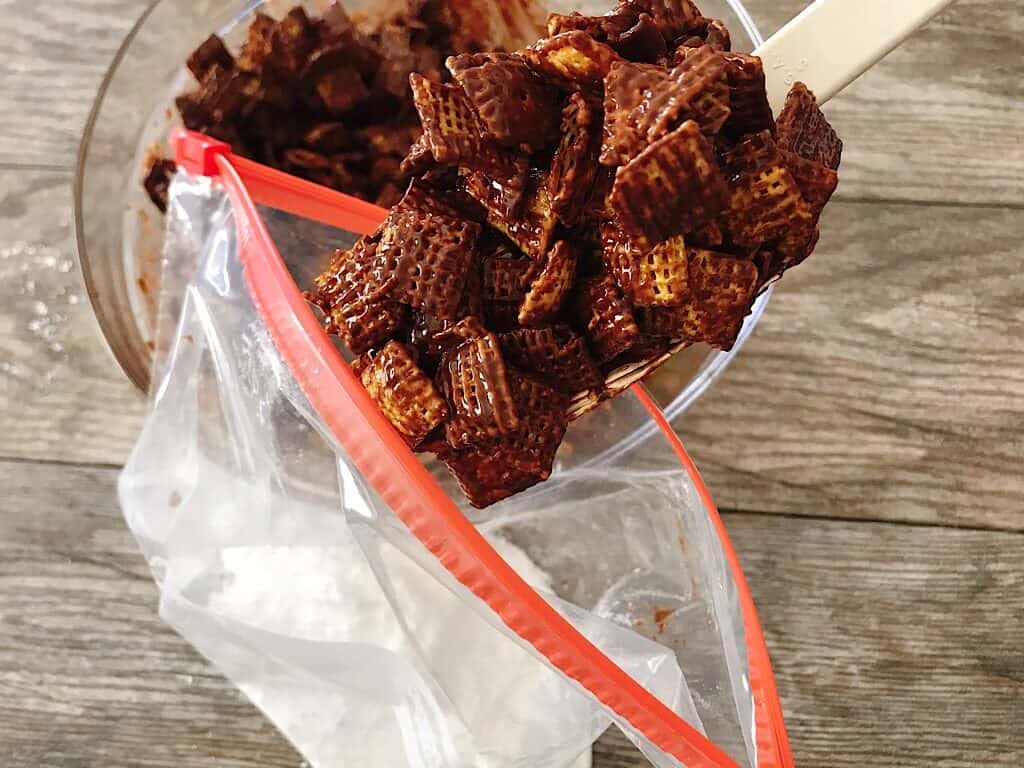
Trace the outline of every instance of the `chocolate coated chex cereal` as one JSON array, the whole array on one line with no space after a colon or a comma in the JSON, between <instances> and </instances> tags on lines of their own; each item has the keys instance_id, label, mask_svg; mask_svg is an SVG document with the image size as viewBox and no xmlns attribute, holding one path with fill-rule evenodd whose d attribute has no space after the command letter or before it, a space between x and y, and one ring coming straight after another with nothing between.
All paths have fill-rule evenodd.
<instances>
[{"instance_id":1,"label":"chocolate coated chex cereal","mask_svg":"<svg viewBox=\"0 0 1024 768\"><path fill-rule=\"evenodd\" d=\"M606 258L608 263L615 265L617 278L624 293L636 306L677 306L689 300L689 283L687 250L684 237L680 235L669 239L649 250L637 249L620 233L618 237L613 237L605 244L613 250Z\"/></svg>"},{"instance_id":2,"label":"chocolate coated chex cereal","mask_svg":"<svg viewBox=\"0 0 1024 768\"><path fill-rule=\"evenodd\" d=\"M489 216L493 216L496 220L507 220L518 216L524 200L530 167L530 157L524 154L512 155L511 173L499 172L488 173L480 170L461 169L460 174L466 193L486 209Z\"/></svg>"},{"instance_id":3,"label":"chocolate coated chex cereal","mask_svg":"<svg viewBox=\"0 0 1024 768\"><path fill-rule=\"evenodd\" d=\"M806 159L792 152L781 150L780 154L787 168L792 175L804 199L816 216L823 210L838 186L838 174L830 168L814 161Z\"/></svg>"},{"instance_id":4,"label":"chocolate coated chex cereal","mask_svg":"<svg viewBox=\"0 0 1024 768\"><path fill-rule=\"evenodd\" d=\"M595 406L652 371L685 343L705 342L724 349L732 347L757 294L776 276L812 252L820 211L835 189L836 177L821 151L820 112L798 88L791 97L778 142L764 89L764 66L753 56L734 53L722 22L702 17L690 0L624 0L605 17L551 14L548 38L519 53L472 53L446 59L455 85L440 85L416 76L411 79L424 137L396 134L391 142L386 127L369 121L365 129L328 117L350 135L331 129L307 142L302 112L288 118L298 139L268 145L308 177L358 174L357 146L371 146L375 155L365 172L391 179L402 170L419 174L400 205L393 208L363 282L377 292L355 297L413 311L387 338L410 340L406 359L392 369L432 378L450 417L439 427L418 423L413 440L443 459L475 505L484 507L548 477L571 410L573 416ZM248 81L233 82L215 69L206 110L197 105L198 120L208 109L248 109L252 97L267 130L280 130ZM437 57L415 53L424 29L395 29L373 41L403 67L440 80ZM476 257L458 251L441 236L442 251L435 259L435 233L471 232ZM385 108L378 66L363 75L373 94L359 112ZM443 279L425 288L411 281ZM376 358L364 359L366 377Z\"/></svg>"},{"instance_id":5,"label":"chocolate coated chex cereal","mask_svg":"<svg viewBox=\"0 0 1024 768\"><path fill-rule=\"evenodd\" d=\"M426 215L435 215L458 218L460 214L443 194L429 182L421 179L414 179L409 185L400 202L401 207L417 210Z\"/></svg>"},{"instance_id":6,"label":"chocolate coated chex cereal","mask_svg":"<svg viewBox=\"0 0 1024 768\"><path fill-rule=\"evenodd\" d=\"M394 282L386 270L379 269L380 261L377 257L377 248L379 241L379 232L373 235L361 237L349 250L337 250L326 270L316 277L314 281L315 292L314 301L326 311L347 291L354 286L358 287L363 294L375 301L385 299ZM349 279L349 274L358 273L358 284L355 278Z\"/></svg>"},{"instance_id":7,"label":"chocolate coated chex cereal","mask_svg":"<svg viewBox=\"0 0 1024 768\"><path fill-rule=\"evenodd\" d=\"M322 77L341 68L351 69L362 75L371 76L373 72L372 66L376 61L364 61L366 55L361 51L355 50L349 40L342 41L336 40L325 40L312 52L304 64L299 78L305 84L314 84Z\"/></svg>"},{"instance_id":8,"label":"chocolate coated chex cereal","mask_svg":"<svg viewBox=\"0 0 1024 768\"><path fill-rule=\"evenodd\" d=\"M706 307L696 304L679 307L644 309L640 311L640 323L646 333L661 332L668 337L693 343L705 343L717 349L728 351L732 349L741 330L745 315L750 311L737 308Z\"/></svg>"},{"instance_id":9,"label":"chocolate coated chex cereal","mask_svg":"<svg viewBox=\"0 0 1024 768\"><path fill-rule=\"evenodd\" d=\"M542 328L524 328L501 334L499 338L504 357L509 364L539 377L563 393L571 395L586 391L598 391L604 386L604 378L582 338L566 326L549 326Z\"/></svg>"},{"instance_id":10,"label":"chocolate coated chex cereal","mask_svg":"<svg viewBox=\"0 0 1024 768\"><path fill-rule=\"evenodd\" d=\"M328 170L331 164L329 158L324 155L308 149L300 148L293 148L284 151L283 163L287 169L294 172L298 169L317 171L318 170Z\"/></svg>"},{"instance_id":11,"label":"chocolate coated chex cereal","mask_svg":"<svg viewBox=\"0 0 1024 768\"><path fill-rule=\"evenodd\" d=\"M710 251L691 249L689 255L691 299L680 307L648 309L640 312L639 320L645 333L698 343L703 342L722 349L729 349L733 346L752 304L758 279L758 271L753 262Z\"/></svg>"},{"instance_id":12,"label":"chocolate coated chex cereal","mask_svg":"<svg viewBox=\"0 0 1024 768\"><path fill-rule=\"evenodd\" d=\"M772 112L765 90L765 75L762 61L758 57L740 53L723 54L728 78L730 115L723 127L723 132L732 137L773 129L775 124Z\"/></svg>"},{"instance_id":13,"label":"chocolate coated chex cereal","mask_svg":"<svg viewBox=\"0 0 1024 768\"><path fill-rule=\"evenodd\" d=\"M465 283L462 303L460 307L460 314L464 317L472 317L482 320L484 316L482 277L483 260L480 256L481 249L478 244L478 254L471 264L465 276Z\"/></svg>"},{"instance_id":14,"label":"chocolate coated chex cereal","mask_svg":"<svg viewBox=\"0 0 1024 768\"><path fill-rule=\"evenodd\" d=\"M342 122L330 122L328 123L318 123L304 133L302 140L306 147L314 151L326 154L334 154L339 153L351 146L352 138Z\"/></svg>"},{"instance_id":15,"label":"chocolate coated chex cereal","mask_svg":"<svg viewBox=\"0 0 1024 768\"><path fill-rule=\"evenodd\" d=\"M698 302L710 302L723 306L734 306L743 307L745 315L751 301L756 277L756 267L748 260L735 258L727 254L701 249L689 249L689 257L691 296Z\"/></svg>"},{"instance_id":16,"label":"chocolate coated chex cereal","mask_svg":"<svg viewBox=\"0 0 1024 768\"><path fill-rule=\"evenodd\" d=\"M544 39L522 53L524 58L538 71L568 86L585 89L600 85L607 74L612 63L620 58L612 48L597 41L585 32L577 31L570 31Z\"/></svg>"},{"instance_id":17,"label":"chocolate coated chex cereal","mask_svg":"<svg viewBox=\"0 0 1024 768\"><path fill-rule=\"evenodd\" d=\"M519 467L514 450L504 448L500 443L485 445L455 451L446 445L436 453L455 478L462 492L474 508L483 509L528 489L545 480L550 474L523 472Z\"/></svg>"},{"instance_id":18,"label":"chocolate coated chex cereal","mask_svg":"<svg viewBox=\"0 0 1024 768\"><path fill-rule=\"evenodd\" d=\"M558 450L567 428L567 416L549 412L528 418L518 431L504 440L494 440L489 443L458 450L445 447L437 454L456 479L471 505L482 509L534 486L550 477Z\"/></svg>"},{"instance_id":19,"label":"chocolate coated chex cereal","mask_svg":"<svg viewBox=\"0 0 1024 768\"><path fill-rule=\"evenodd\" d=\"M637 308L636 315L636 320L645 338L666 338L678 341L683 339L689 326L692 308L687 306L667 307Z\"/></svg>"},{"instance_id":20,"label":"chocolate coated chex cereal","mask_svg":"<svg viewBox=\"0 0 1024 768\"><path fill-rule=\"evenodd\" d=\"M576 321L584 332L598 363L605 363L636 344L640 339L640 332L629 304L624 298L616 280L605 273L581 281L573 312Z\"/></svg>"},{"instance_id":21,"label":"chocolate coated chex cereal","mask_svg":"<svg viewBox=\"0 0 1024 768\"><path fill-rule=\"evenodd\" d=\"M566 14L554 12L549 13L547 19L547 37L553 37L565 33L575 31L581 31L600 41L606 39L602 17L586 16L577 11Z\"/></svg>"},{"instance_id":22,"label":"chocolate coated chex cereal","mask_svg":"<svg viewBox=\"0 0 1024 768\"><path fill-rule=\"evenodd\" d=\"M672 85L669 73L662 67L623 61L613 62L605 81L604 109L605 113L603 141L600 160L602 164L612 166L625 164L641 153L648 141L648 133L651 127L650 102L654 93L662 93Z\"/></svg>"},{"instance_id":23,"label":"chocolate coated chex cereal","mask_svg":"<svg viewBox=\"0 0 1024 768\"><path fill-rule=\"evenodd\" d=\"M484 52L472 52L448 57L443 64L456 82L461 86L461 79L468 70L480 67L485 64L513 54Z\"/></svg>"},{"instance_id":24,"label":"chocolate coated chex cereal","mask_svg":"<svg viewBox=\"0 0 1024 768\"><path fill-rule=\"evenodd\" d=\"M360 378L365 388L397 430L414 446L419 443L448 418L448 407L427 375L419 368L406 347L394 341L389 341L384 347L361 366Z\"/></svg>"},{"instance_id":25,"label":"chocolate coated chex cereal","mask_svg":"<svg viewBox=\"0 0 1024 768\"><path fill-rule=\"evenodd\" d=\"M402 162L401 169L402 173L412 176L423 174L432 169L436 164L429 140L424 133L412 146Z\"/></svg>"},{"instance_id":26,"label":"chocolate coated chex cereal","mask_svg":"<svg viewBox=\"0 0 1024 768\"><path fill-rule=\"evenodd\" d=\"M609 202L624 232L636 241L639 247L650 248L676 235L694 231L714 219L724 206L726 189L712 148L703 135L697 123L691 120L672 133L653 144L627 165L618 169Z\"/></svg>"},{"instance_id":27,"label":"chocolate coated chex cereal","mask_svg":"<svg viewBox=\"0 0 1024 768\"><path fill-rule=\"evenodd\" d=\"M548 38L567 32L582 31L602 43L616 43L623 34L635 27L643 13L644 9L634 2L623 2L607 14L599 16L586 16L578 12L568 14L550 13L547 22Z\"/></svg>"},{"instance_id":28,"label":"chocolate coated chex cereal","mask_svg":"<svg viewBox=\"0 0 1024 768\"><path fill-rule=\"evenodd\" d=\"M688 244L694 247L709 249L713 250L717 247L722 245L724 241L724 235L718 221L713 221L687 236Z\"/></svg>"},{"instance_id":29,"label":"chocolate coated chex cereal","mask_svg":"<svg viewBox=\"0 0 1024 768\"><path fill-rule=\"evenodd\" d=\"M769 132L748 136L729 152L726 159L730 178L729 187L730 204L726 218L728 231L733 241L740 246L755 246L780 237L793 230L804 231L814 223L814 217Z\"/></svg>"},{"instance_id":30,"label":"chocolate coated chex cereal","mask_svg":"<svg viewBox=\"0 0 1024 768\"><path fill-rule=\"evenodd\" d=\"M562 114L562 138L553 158L547 185L553 211L566 226L573 226L578 222L593 187L597 169L597 153L600 145L601 129L600 115L586 101L580 93L574 93Z\"/></svg>"},{"instance_id":31,"label":"chocolate coated chex cereal","mask_svg":"<svg viewBox=\"0 0 1024 768\"><path fill-rule=\"evenodd\" d=\"M418 74L413 74L410 78L414 102L423 127L424 135L437 162L446 165L454 165L466 160L471 160L481 152L483 142L480 121L471 103L460 88L452 85L433 82Z\"/></svg>"},{"instance_id":32,"label":"chocolate coated chex cereal","mask_svg":"<svg viewBox=\"0 0 1024 768\"><path fill-rule=\"evenodd\" d=\"M565 32L578 31L586 33L599 42L608 44L619 54L633 61L655 62L667 54L667 42L659 26L643 7L635 2L623 2L614 10L602 16L588 17L575 12L568 15L553 13L548 16L548 36L552 37Z\"/></svg>"},{"instance_id":33,"label":"chocolate coated chex cereal","mask_svg":"<svg viewBox=\"0 0 1024 768\"><path fill-rule=\"evenodd\" d=\"M637 0L638 4L648 12L662 31L667 40L674 40L688 33L693 33L700 30L703 18L697 6L690 0Z\"/></svg>"},{"instance_id":34,"label":"chocolate coated chex cereal","mask_svg":"<svg viewBox=\"0 0 1024 768\"><path fill-rule=\"evenodd\" d=\"M617 35L611 46L622 56L630 60L642 62L657 62L664 58L669 51L667 42L659 26L649 14L640 14L633 26Z\"/></svg>"},{"instance_id":35,"label":"chocolate coated chex cereal","mask_svg":"<svg viewBox=\"0 0 1024 768\"><path fill-rule=\"evenodd\" d=\"M375 36L378 48L386 54L374 74L373 83L375 89L394 97L403 100L409 86L410 75L416 73L438 82L441 78L441 53L424 46L420 39L421 33L405 24L391 22L385 23Z\"/></svg>"},{"instance_id":36,"label":"chocolate coated chex cereal","mask_svg":"<svg viewBox=\"0 0 1024 768\"><path fill-rule=\"evenodd\" d=\"M487 220L490 225L504 234L526 254L537 261L541 261L547 254L558 220L554 212L545 174L533 171L528 178L522 209L518 215L507 219L500 216L494 211L488 210Z\"/></svg>"},{"instance_id":37,"label":"chocolate coated chex cereal","mask_svg":"<svg viewBox=\"0 0 1024 768\"><path fill-rule=\"evenodd\" d=\"M486 324L491 328L499 330L515 327L518 321L519 312L537 265L532 259L515 251L506 245L502 244L483 258L481 269L481 295Z\"/></svg>"},{"instance_id":38,"label":"chocolate coated chex cereal","mask_svg":"<svg viewBox=\"0 0 1024 768\"><path fill-rule=\"evenodd\" d=\"M339 334L352 353L359 355L382 343L398 332L404 323L405 315L403 308L390 300L387 295L394 283L393 279L382 269L376 256L376 245L371 239L363 238L350 251L338 251L328 269L315 280L316 292L311 298L326 315L327 332Z\"/></svg>"},{"instance_id":39,"label":"chocolate coated chex cereal","mask_svg":"<svg viewBox=\"0 0 1024 768\"><path fill-rule=\"evenodd\" d=\"M838 170L841 160L843 143L829 123L820 109L814 96L803 83L797 82L792 87L777 121L776 140L780 148L791 151L804 158L821 164L833 170Z\"/></svg>"},{"instance_id":40,"label":"chocolate coated chex cereal","mask_svg":"<svg viewBox=\"0 0 1024 768\"><path fill-rule=\"evenodd\" d=\"M399 206L393 210L384 227L378 251L393 268L394 284L392 295L396 300L444 319L456 319L462 301L466 274L473 259L480 226L474 222L438 213L425 213L410 206Z\"/></svg>"},{"instance_id":41,"label":"chocolate coated chex cereal","mask_svg":"<svg viewBox=\"0 0 1024 768\"><path fill-rule=\"evenodd\" d=\"M659 108L664 115L651 131L651 138L659 138L677 123L675 103L685 108L685 115L699 123L706 136L716 136L731 115L728 69L723 55L710 46L705 45L693 51L672 70L672 78L677 84L676 89L679 95L671 98L665 95L666 105Z\"/></svg>"},{"instance_id":42,"label":"chocolate coated chex cereal","mask_svg":"<svg viewBox=\"0 0 1024 768\"><path fill-rule=\"evenodd\" d=\"M324 106L332 115L340 116L350 111L370 96L370 91L357 71L346 67L332 71L321 76L316 82L316 92Z\"/></svg>"},{"instance_id":43,"label":"chocolate coated chex cereal","mask_svg":"<svg viewBox=\"0 0 1024 768\"><path fill-rule=\"evenodd\" d=\"M784 237L767 248L763 249L756 255L754 260L758 267L759 273L758 286L759 290L808 258L816 247L820 234L819 228L815 226L806 231L795 233L791 236Z\"/></svg>"},{"instance_id":44,"label":"chocolate coated chex cereal","mask_svg":"<svg viewBox=\"0 0 1024 768\"><path fill-rule=\"evenodd\" d=\"M558 114L561 103L560 93L531 70L526 61L516 54L465 54L448 60L448 68L475 108L487 133L503 146L514 147L525 144L536 150L551 144L557 139L559 126Z\"/></svg>"},{"instance_id":45,"label":"chocolate coated chex cereal","mask_svg":"<svg viewBox=\"0 0 1024 768\"><path fill-rule=\"evenodd\" d=\"M629 62L617 62L613 64L605 81L605 126L601 162L607 165L623 165L635 158L648 144L661 138L676 128L687 118L696 120L706 135L712 136L716 134L730 114L726 65L720 54L705 46L691 52L687 60L670 72L663 67Z\"/></svg>"},{"instance_id":46,"label":"chocolate coated chex cereal","mask_svg":"<svg viewBox=\"0 0 1024 768\"><path fill-rule=\"evenodd\" d=\"M521 301L525 294L536 266L535 262L504 243L500 243L482 259L482 296L485 304L495 301Z\"/></svg>"},{"instance_id":47,"label":"chocolate coated chex cereal","mask_svg":"<svg viewBox=\"0 0 1024 768\"><path fill-rule=\"evenodd\" d=\"M202 114L204 119L218 123L229 120L241 114L258 93L259 85L258 79L252 75L236 69L226 69L217 64L212 64L198 91L194 96L195 106Z\"/></svg>"},{"instance_id":48,"label":"chocolate coated chex cereal","mask_svg":"<svg viewBox=\"0 0 1024 768\"><path fill-rule=\"evenodd\" d=\"M785 271L801 263L811 255L816 247L820 236L820 229L816 224L803 231L795 231L782 238L774 244L774 249L779 261L777 268Z\"/></svg>"},{"instance_id":49,"label":"chocolate coated chex cereal","mask_svg":"<svg viewBox=\"0 0 1024 768\"><path fill-rule=\"evenodd\" d=\"M290 10L275 26L271 34L271 61L274 69L292 79L298 78L316 44L316 39L313 27L304 9L299 6Z\"/></svg>"},{"instance_id":50,"label":"chocolate coated chex cereal","mask_svg":"<svg viewBox=\"0 0 1024 768\"><path fill-rule=\"evenodd\" d=\"M524 415L518 427L506 434L463 449L441 449L439 456L453 473L473 506L484 507L522 491L550 477L555 459L568 425L568 398L537 381L518 372L509 371L509 380L516 405Z\"/></svg>"},{"instance_id":51,"label":"chocolate coated chex cereal","mask_svg":"<svg viewBox=\"0 0 1024 768\"><path fill-rule=\"evenodd\" d=\"M706 27L703 33L703 37L705 44L718 51L725 52L731 51L731 36L724 22L718 19L709 19L707 23Z\"/></svg>"},{"instance_id":52,"label":"chocolate coated chex cereal","mask_svg":"<svg viewBox=\"0 0 1024 768\"><path fill-rule=\"evenodd\" d=\"M234 60L221 39L216 35L210 35L189 57L186 63L187 67L197 80L202 81L206 74L215 64L227 70L234 68Z\"/></svg>"},{"instance_id":53,"label":"chocolate coated chex cereal","mask_svg":"<svg viewBox=\"0 0 1024 768\"><path fill-rule=\"evenodd\" d=\"M446 320L440 320L432 316L418 313L414 320L411 332L411 343L425 355L431 362L436 363L448 352L467 340L485 335L487 331L476 316L468 316L457 322Z\"/></svg>"},{"instance_id":54,"label":"chocolate coated chex cereal","mask_svg":"<svg viewBox=\"0 0 1024 768\"><path fill-rule=\"evenodd\" d=\"M272 35L277 23L273 18L261 12L257 12L254 16L247 31L247 36L236 62L240 69L252 72L259 72L271 56L272 48Z\"/></svg>"},{"instance_id":55,"label":"chocolate coated chex cereal","mask_svg":"<svg viewBox=\"0 0 1024 768\"><path fill-rule=\"evenodd\" d=\"M447 438L451 447L460 448L511 433L519 427L520 420L510 383L510 376L503 359L497 337L490 333L465 341L447 354L442 361L439 373L442 390L450 406L451 418L446 429Z\"/></svg>"},{"instance_id":56,"label":"chocolate coated chex cereal","mask_svg":"<svg viewBox=\"0 0 1024 768\"><path fill-rule=\"evenodd\" d=\"M637 246L636 242L627 236L617 224L610 220L605 220L600 223L599 230L602 268L609 273L617 283L628 300L633 301L631 294L634 264L639 260L643 253L643 249Z\"/></svg>"},{"instance_id":57,"label":"chocolate coated chex cereal","mask_svg":"<svg viewBox=\"0 0 1024 768\"><path fill-rule=\"evenodd\" d=\"M578 255L576 247L568 242L560 240L547 255L547 261L540 273L533 280L526 294L518 314L518 323L525 327L543 325L552 320L560 310L574 283L577 269Z\"/></svg>"},{"instance_id":58,"label":"chocolate coated chex cereal","mask_svg":"<svg viewBox=\"0 0 1024 768\"><path fill-rule=\"evenodd\" d=\"M599 165L595 178L594 184L577 229L580 233L582 243L589 243L596 247L600 245L599 227L601 222L609 219L613 216L608 200L614 184L616 169Z\"/></svg>"},{"instance_id":59,"label":"chocolate coated chex cereal","mask_svg":"<svg viewBox=\"0 0 1024 768\"><path fill-rule=\"evenodd\" d=\"M520 415L521 424L528 421L531 417L546 414L556 415L566 419L569 401L568 396L551 387L536 377L514 369L509 369L510 383L516 408Z\"/></svg>"}]
</instances>

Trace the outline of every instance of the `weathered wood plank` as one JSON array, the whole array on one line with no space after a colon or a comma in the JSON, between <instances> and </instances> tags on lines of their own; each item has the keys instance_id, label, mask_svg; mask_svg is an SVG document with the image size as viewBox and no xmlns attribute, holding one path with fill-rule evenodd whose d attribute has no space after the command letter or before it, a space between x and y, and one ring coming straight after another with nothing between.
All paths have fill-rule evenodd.
<instances>
[{"instance_id":1,"label":"weathered wood plank","mask_svg":"<svg viewBox=\"0 0 1024 768\"><path fill-rule=\"evenodd\" d=\"M72 166L85 121L107 68L126 34L151 0L84 0L68 3L37 3L26 0L0 0L0 61L5 61L4 76L0 81L0 106L5 117L0 123L0 164L55 166L65 168Z\"/></svg>"},{"instance_id":2,"label":"weathered wood plank","mask_svg":"<svg viewBox=\"0 0 1024 768\"><path fill-rule=\"evenodd\" d=\"M835 766L890 765L908 766L964 765L1015 766L1024 763L1024 745L1018 725L1024 689L1024 536L872 524L824 523L732 515L728 525L752 584L773 655L791 730L808 765Z\"/></svg>"},{"instance_id":3,"label":"weathered wood plank","mask_svg":"<svg viewBox=\"0 0 1024 768\"><path fill-rule=\"evenodd\" d=\"M1017 49L1024 21L1014 0L961 0L833 103L830 112L848 144L840 196L855 198L998 203L1019 205L1024 191L1024 61ZM0 60L18 62L0 83L0 103L7 118L0 125L0 163L71 166L84 123L103 74L125 34L148 0L86 0L54 5L8 0L0 3ZM771 32L801 10L806 0L749 0L748 8L765 33Z\"/></svg>"},{"instance_id":4,"label":"weathered wood plank","mask_svg":"<svg viewBox=\"0 0 1024 768\"><path fill-rule=\"evenodd\" d=\"M122 462L141 424L144 401L122 375L103 343L75 266L67 172L53 172L0 170L0 423L0 456L114 464Z\"/></svg>"},{"instance_id":5,"label":"weathered wood plank","mask_svg":"<svg viewBox=\"0 0 1024 768\"><path fill-rule=\"evenodd\" d=\"M731 514L726 518L755 593L773 654L798 766L858 767L865 765L936 766L1019 766L1024 755L1018 724L1024 685L1024 657L1019 642L1024 626L1024 536L1015 534ZM296 768L300 760L245 701L156 618L154 588L113 501L115 471L0 462L0 486L9 490L0 501L0 659L0 740L9 768L71 768L83 765ZM599 768L643 766L614 743L603 749Z\"/></svg>"},{"instance_id":6,"label":"weathered wood plank","mask_svg":"<svg viewBox=\"0 0 1024 768\"><path fill-rule=\"evenodd\" d=\"M301 759L250 704L156 616L156 593L146 565L117 512L113 470L0 462L0 485L5 491L0 506L0 693L0 752L10 768L70 768L80 766L229 766L233 768L298 768Z\"/></svg>"},{"instance_id":7,"label":"weathered wood plank","mask_svg":"<svg viewBox=\"0 0 1024 768\"><path fill-rule=\"evenodd\" d=\"M1020 212L996 209L837 203L824 217L821 248L811 260L784 279L755 336L720 383L676 425L696 457L720 506L732 509L1023 529L1020 464L1024 451L1024 336L1024 276L1020 272L1024 226Z\"/></svg>"},{"instance_id":8,"label":"weathered wood plank","mask_svg":"<svg viewBox=\"0 0 1024 768\"><path fill-rule=\"evenodd\" d=\"M755 337L720 383L678 424L722 507L780 513L871 518L1021 529L1024 525L1020 507L1019 459L1024 453L1024 380L1021 376L1024 277L1012 266L1021 260L1022 222L1018 211L978 208L836 203L826 216L822 246L812 260L786 277ZM0 409L0 456L117 464L125 458L141 424L145 403L122 378L98 338L70 259L73 250L67 214L63 214L66 174L0 171L0 217L6 238L0 253Z\"/></svg>"},{"instance_id":9,"label":"weathered wood plank","mask_svg":"<svg viewBox=\"0 0 1024 768\"><path fill-rule=\"evenodd\" d=\"M862 766L1018 766L1024 763L1024 743L1019 730L1020 707L1024 697L1024 652L1019 641L1024 631L1024 536L897 525L814 521L729 514L726 521L752 586L771 651L797 765L809 768L858 768ZM632 768L637 765L618 736L606 748L609 768Z\"/></svg>"},{"instance_id":10,"label":"weathered wood plank","mask_svg":"<svg viewBox=\"0 0 1024 768\"><path fill-rule=\"evenodd\" d=\"M947 201L1006 204L1019 207L1024 197L1024 58L1020 55L1018 42L1024 32L1024 16L1014 0L959 0L833 101L826 109L846 143L839 196L843 198L884 200ZM747 5L766 35L781 26L808 4L807 0L752 0Z\"/></svg>"},{"instance_id":11,"label":"weathered wood plank","mask_svg":"<svg viewBox=\"0 0 1024 768\"><path fill-rule=\"evenodd\" d=\"M1010 265L1020 260L1022 221L1018 211L838 203L826 215L822 245L813 260L786 277L753 341L738 357L728 374L679 425L724 508L1021 528L1017 462L1023 454L1024 385L1019 374L1024 280ZM121 376L100 343L69 259L73 250L68 217L59 215L67 175L8 170L0 175L0 218L9 237L0 259L1 401L5 417L0 456L117 464L126 456L141 420L145 405Z\"/></svg>"}]
</instances>

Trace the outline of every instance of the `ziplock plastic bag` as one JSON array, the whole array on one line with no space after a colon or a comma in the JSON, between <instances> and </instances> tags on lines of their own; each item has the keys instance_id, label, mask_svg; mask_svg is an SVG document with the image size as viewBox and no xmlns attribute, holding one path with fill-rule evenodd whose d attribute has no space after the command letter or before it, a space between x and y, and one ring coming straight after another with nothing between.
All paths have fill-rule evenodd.
<instances>
[{"instance_id":1,"label":"ziplock plastic bag","mask_svg":"<svg viewBox=\"0 0 1024 768\"><path fill-rule=\"evenodd\" d=\"M317 768L562 768L588 765L590 747L610 724L617 724L654 766L792 765L764 642L743 577L707 491L674 434L641 387L573 423L550 481L483 511L471 510L440 466L422 465L376 408L303 301L299 290L331 253L380 223L382 210L233 156L225 146L184 132L175 139L181 172L171 185L159 358L151 413L120 481L120 503L161 588L161 615L240 688ZM627 452L616 438L654 421L659 436Z\"/></svg>"}]
</instances>

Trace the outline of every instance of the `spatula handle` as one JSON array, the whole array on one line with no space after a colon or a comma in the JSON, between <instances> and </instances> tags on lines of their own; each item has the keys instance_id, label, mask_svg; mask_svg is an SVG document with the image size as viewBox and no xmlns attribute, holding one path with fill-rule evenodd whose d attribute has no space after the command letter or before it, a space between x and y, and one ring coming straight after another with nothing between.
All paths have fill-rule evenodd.
<instances>
[{"instance_id":1,"label":"spatula handle","mask_svg":"<svg viewBox=\"0 0 1024 768\"><path fill-rule=\"evenodd\" d=\"M817 0L754 51L764 62L769 100L777 115L791 86L796 81L802 81L815 93L820 103L824 103L852 82L953 1L949 0Z\"/></svg>"}]
</instances>

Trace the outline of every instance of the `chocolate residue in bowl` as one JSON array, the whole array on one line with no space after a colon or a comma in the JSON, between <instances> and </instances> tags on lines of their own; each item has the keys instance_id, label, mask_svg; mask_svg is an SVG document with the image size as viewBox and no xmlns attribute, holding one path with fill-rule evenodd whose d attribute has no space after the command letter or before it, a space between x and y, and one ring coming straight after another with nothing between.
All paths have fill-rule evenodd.
<instances>
[{"instance_id":1,"label":"chocolate residue in bowl","mask_svg":"<svg viewBox=\"0 0 1024 768\"><path fill-rule=\"evenodd\" d=\"M278 21L259 11L253 17L242 49L232 53L220 38L213 34L188 57L187 66L198 85L177 97L176 108L185 126L231 144L234 153L388 208L399 200L411 178L401 165L421 133L408 78L414 72L436 80L445 76L443 63L448 56L480 50L515 49L539 33L543 22L532 10L533 0L406 0L376 8L373 18L349 16L340 4L331 5L320 17L310 18L301 6L292 9ZM175 168L173 161L157 157L150 160L143 184L159 210L165 211L168 181Z\"/></svg>"}]
</instances>

